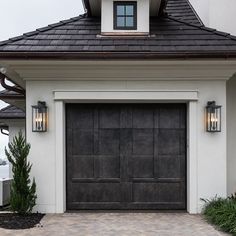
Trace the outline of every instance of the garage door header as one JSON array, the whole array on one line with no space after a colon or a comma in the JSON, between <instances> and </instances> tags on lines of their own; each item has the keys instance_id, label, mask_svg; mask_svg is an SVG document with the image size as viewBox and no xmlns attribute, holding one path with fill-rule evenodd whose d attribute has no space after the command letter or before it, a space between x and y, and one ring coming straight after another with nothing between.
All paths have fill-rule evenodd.
<instances>
[{"instance_id":1,"label":"garage door header","mask_svg":"<svg viewBox=\"0 0 236 236\"><path fill-rule=\"evenodd\" d=\"M86 101L99 101L97 102L106 101L123 101L121 102L128 101L155 101L159 100L166 101L174 101L172 100L181 101L194 101L198 100L198 91L194 90L164 90L140 91L134 90L124 91L120 91L114 90L116 91L88 91L82 90L84 91L54 91L54 100L63 101L75 101L77 102L81 101L85 102Z\"/></svg>"}]
</instances>

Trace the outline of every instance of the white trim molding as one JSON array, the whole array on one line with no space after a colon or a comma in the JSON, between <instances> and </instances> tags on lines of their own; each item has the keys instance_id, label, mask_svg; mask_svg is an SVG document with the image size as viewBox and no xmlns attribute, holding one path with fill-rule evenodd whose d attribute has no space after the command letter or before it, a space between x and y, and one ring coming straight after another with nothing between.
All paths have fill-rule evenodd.
<instances>
[{"instance_id":1,"label":"white trim molding","mask_svg":"<svg viewBox=\"0 0 236 236\"><path fill-rule=\"evenodd\" d=\"M197 101L191 101L188 103L187 124L187 211L192 214L196 214L199 212L198 209L198 177L197 179L198 171L198 167L197 146Z\"/></svg>"},{"instance_id":2,"label":"white trim molding","mask_svg":"<svg viewBox=\"0 0 236 236\"><path fill-rule=\"evenodd\" d=\"M187 91L174 90L176 91L166 90L140 91L136 90L122 91L114 90L116 91L87 91L84 90L80 91L54 91L54 100L59 101L78 101L76 102L83 101L83 102L90 101L117 101L128 101L132 100L140 102L153 101L161 100L164 101L193 101L198 100L198 91L191 90Z\"/></svg>"},{"instance_id":3,"label":"white trim molding","mask_svg":"<svg viewBox=\"0 0 236 236\"><path fill-rule=\"evenodd\" d=\"M103 101L108 102L141 102L145 103L158 102L169 102L173 103L178 102L184 102L188 104L188 134L187 141L188 145L187 152L187 211L193 214L198 213L198 192L197 164L198 160L197 155L197 118L198 96L198 91L54 91L55 113L55 117L56 143L55 147L56 179L56 213L62 213L66 211L66 169L65 134L66 130L65 125L65 102L99 102Z\"/></svg>"},{"instance_id":4,"label":"white trim molding","mask_svg":"<svg viewBox=\"0 0 236 236\"><path fill-rule=\"evenodd\" d=\"M213 80L228 80L235 72L236 60L159 60L155 61L151 60L131 61L124 60L84 61L79 60L75 61L67 60L69 61L31 60L7 60L5 61L0 61L0 65L4 65L17 73L18 77L16 80L22 79L21 83L24 84L24 81L73 81L84 80L88 81L95 80L105 80L109 81L113 80L148 80L171 81L176 80L181 81L202 80L200 81Z\"/></svg>"},{"instance_id":5,"label":"white trim molding","mask_svg":"<svg viewBox=\"0 0 236 236\"><path fill-rule=\"evenodd\" d=\"M55 122L56 129L55 130L55 138L56 142L55 149L56 147L55 153L56 175L56 179L55 183L56 189L56 196L55 194L56 202L56 213L61 213L65 212L66 208L66 158L65 147L66 149L65 142L65 120L64 103L61 101L57 101L55 104L55 111L56 115Z\"/></svg>"}]
</instances>

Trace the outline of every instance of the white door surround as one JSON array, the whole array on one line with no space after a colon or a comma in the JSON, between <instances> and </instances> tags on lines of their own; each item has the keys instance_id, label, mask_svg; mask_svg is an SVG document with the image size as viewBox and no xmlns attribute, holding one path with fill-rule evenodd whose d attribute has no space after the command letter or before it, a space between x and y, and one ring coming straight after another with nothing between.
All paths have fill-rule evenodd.
<instances>
[{"instance_id":1,"label":"white door surround","mask_svg":"<svg viewBox=\"0 0 236 236\"><path fill-rule=\"evenodd\" d=\"M134 90L130 91L80 91L54 91L55 113L55 132L56 148L55 152L56 168L56 213L63 213L66 209L66 168L65 164L66 160L65 127L65 103L83 103L88 102L99 103L103 102L134 103L138 102L149 103L161 103L166 102L171 103L182 102L188 104L187 128L188 132L187 139L187 211L193 214L198 213L198 189L197 167L198 169L197 160L197 117L198 95L198 91L194 90L174 90L138 91Z\"/></svg>"}]
</instances>

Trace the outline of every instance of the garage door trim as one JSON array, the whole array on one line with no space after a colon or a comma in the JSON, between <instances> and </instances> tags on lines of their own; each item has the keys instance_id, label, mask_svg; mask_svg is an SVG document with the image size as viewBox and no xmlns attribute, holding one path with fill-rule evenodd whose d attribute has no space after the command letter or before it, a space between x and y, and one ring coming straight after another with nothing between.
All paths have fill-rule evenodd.
<instances>
[{"instance_id":1,"label":"garage door trim","mask_svg":"<svg viewBox=\"0 0 236 236\"><path fill-rule=\"evenodd\" d=\"M65 106L67 99L71 102L75 102L78 100L70 100L70 91L65 91L68 95L68 97L65 97L65 100L59 100L54 102L55 106L55 136L56 134L55 143L55 151L56 171L55 175L56 187L55 208L57 213L62 213L66 211L66 168L65 163L66 159L65 146L66 148L65 137ZM198 127L197 123L198 109L198 104L197 99L193 101L187 101L187 131L188 133L187 138L188 142L187 157L187 211L190 213L195 214L199 212L198 208L197 187L198 178L197 175L197 139ZM177 102L173 100L172 102Z\"/></svg>"}]
</instances>

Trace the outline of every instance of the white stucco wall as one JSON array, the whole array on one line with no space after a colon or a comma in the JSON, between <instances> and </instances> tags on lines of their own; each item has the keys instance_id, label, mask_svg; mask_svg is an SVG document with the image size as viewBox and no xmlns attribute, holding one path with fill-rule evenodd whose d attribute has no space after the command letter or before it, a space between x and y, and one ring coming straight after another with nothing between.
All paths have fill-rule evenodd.
<instances>
[{"instance_id":1,"label":"white stucco wall","mask_svg":"<svg viewBox=\"0 0 236 236\"><path fill-rule=\"evenodd\" d=\"M228 195L232 194L236 192L236 141L235 137L236 131L236 92L236 76L233 76L227 83L227 159L227 185Z\"/></svg>"},{"instance_id":2,"label":"white stucco wall","mask_svg":"<svg viewBox=\"0 0 236 236\"><path fill-rule=\"evenodd\" d=\"M129 32L149 33L149 0L138 0L137 3L137 30L114 30L113 17L113 2L116 0L102 0L102 7L101 11L102 19L102 27L101 32L103 33L107 33L126 32L131 33Z\"/></svg>"},{"instance_id":3,"label":"white stucco wall","mask_svg":"<svg viewBox=\"0 0 236 236\"><path fill-rule=\"evenodd\" d=\"M236 35L236 24L234 24L235 18L236 1L234 0L224 0L226 1L218 0L190 0L191 3L205 25L212 28L216 28L218 30L230 33L234 35Z\"/></svg>"},{"instance_id":4,"label":"white stucco wall","mask_svg":"<svg viewBox=\"0 0 236 236\"><path fill-rule=\"evenodd\" d=\"M27 78L26 88L27 90L27 138L30 142L32 146L30 155L30 159L33 163L32 176L35 176L37 184L37 191L38 197L36 210L43 212L58 212L57 205L61 200L63 196L57 196L57 189L62 187L58 185L57 175L63 176L63 173L57 172L58 164L62 154L58 152L58 148L55 143L58 136L55 127L59 117L55 117L55 109L60 109L60 107L55 107L54 95L54 91L79 91L83 90L110 91L114 90L127 91L133 90L146 91L156 90L161 91L171 90L172 91L181 91L185 90L198 91L199 99L196 103L196 129L196 133L190 133L196 140L196 151L195 153L197 161L195 166L197 179L195 183L197 187L195 192L190 192L190 196L197 199L197 203L192 213L201 211L201 207L202 203L200 198L210 198L216 195L224 197L226 194L226 81L222 79L212 80L207 79L209 75L206 75L206 80L196 78L192 79L189 73L189 79L180 80L175 78L172 82L171 78L166 79L156 77L151 79L146 78L135 80L134 77L119 78L107 80L102 80L98 78L102 75L98 74L96 80L83 78L70 80L69 78L63 81L54 81L49 76L48 81L31 80ZM31 128L31 106L37 103L38 99L46 101L49 108L49 128L47 133L32 133ZM205 132L204 113L205 104L210 100L215 100L218 104L222 105L222 132L215 134ZM63 123L63 118L60 118L60 122Z\"/></svg>"}]
</instances>

